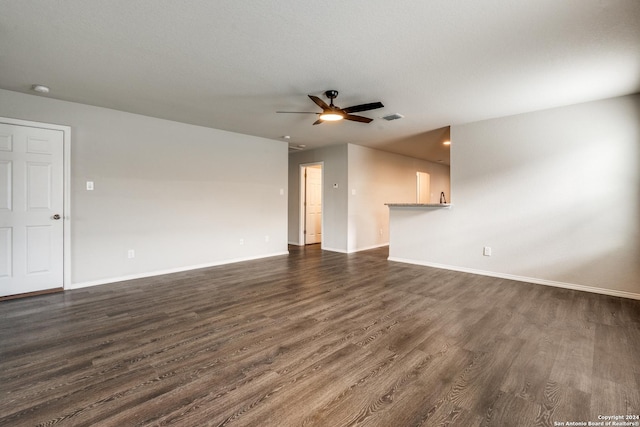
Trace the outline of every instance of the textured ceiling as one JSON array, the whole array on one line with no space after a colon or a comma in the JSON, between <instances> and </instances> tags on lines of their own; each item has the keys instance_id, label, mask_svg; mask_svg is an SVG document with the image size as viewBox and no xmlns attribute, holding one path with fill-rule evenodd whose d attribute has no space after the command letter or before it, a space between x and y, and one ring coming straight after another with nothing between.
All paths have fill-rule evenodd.
<instances>
[{"instance_id":1,"label":"textured ceiling","mask_svg":"<svg viewBox=\"0 0 640 427\"><path fill-rule=\"evenodd\" d=\"M640 92L640 0L405 0L401 2L374 0L311 2L295 0L134 0L0 0L0 88L27 93L34 82L51 86L51 97L274 139L289 135L291 145L304 144L308 148L348 142L438 161L448 154L437 147L447 126L632 93ZM321 95L328 88L341 91L336 104L342 107L381 100L386 108L361 114L376 119L370 124L342 122L312 126L314 115L275 114L278 110L317 111L307 94ZM406 118L388 122L378 117L400 112Z\"/></svg>"}]
</instances>

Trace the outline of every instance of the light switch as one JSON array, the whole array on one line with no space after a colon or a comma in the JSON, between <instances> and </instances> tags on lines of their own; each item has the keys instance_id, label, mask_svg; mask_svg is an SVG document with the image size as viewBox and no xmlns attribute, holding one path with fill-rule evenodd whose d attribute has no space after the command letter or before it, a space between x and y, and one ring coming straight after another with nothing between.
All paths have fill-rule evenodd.
<instances>
[{"instance_id":1,"label":"light switch","mask_svg":"<svg viewBox=\"0 0 640 427\"><path fill-rule=\"evenodd\" d=\"M94 182L92 181L87 181L86 183L86 187L87 191L93 191L94 189Z\"/></svg>"}]
</instances>

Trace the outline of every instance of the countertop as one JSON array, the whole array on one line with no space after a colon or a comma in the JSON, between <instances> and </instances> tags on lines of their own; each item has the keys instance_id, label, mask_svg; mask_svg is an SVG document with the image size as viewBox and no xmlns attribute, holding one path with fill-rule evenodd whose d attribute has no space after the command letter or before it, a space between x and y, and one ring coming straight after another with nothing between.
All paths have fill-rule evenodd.
<instances>
[{"instance_id":1,"label":"countertop","mask_svg":"<svg viewBox=\"0 0 640 427\"><path fill-rule=\"evenodd\" d=\"M427 204L415 203L386 203L386 205L390 207L394 207L407 208L405 207L414 208L449 208L453 205L446 203L443 204L439 203L431 203Z\"/></svg>"}]
</instances>

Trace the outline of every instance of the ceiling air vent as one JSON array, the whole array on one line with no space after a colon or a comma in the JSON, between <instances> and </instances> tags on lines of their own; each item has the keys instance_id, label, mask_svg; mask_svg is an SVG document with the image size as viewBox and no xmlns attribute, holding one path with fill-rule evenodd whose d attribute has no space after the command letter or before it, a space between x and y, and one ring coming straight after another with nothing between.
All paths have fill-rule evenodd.
<instances>
[{"instance_id":1,"label":"ceiling air vent","mask_svg":"<svg viewBox=\"0 0 640 427\"><path fill-rule=\"evenodd\" d=\"M384 116L381 118L388 121L397 120L403 118L404 118L404 116L400 114L396 113L385 116Z\"/></svg>"},{"instance_id":2,"label":"ceiling air vent","mask_svg":"<svg viewBox=\"0 0 640 427\"><path fill-rule=\"evenodd\" d=\"M289 145L289 153L303 150L307 147L306 146L305 144L299 144L297 145Z\"/></svg>"}]
</instances>

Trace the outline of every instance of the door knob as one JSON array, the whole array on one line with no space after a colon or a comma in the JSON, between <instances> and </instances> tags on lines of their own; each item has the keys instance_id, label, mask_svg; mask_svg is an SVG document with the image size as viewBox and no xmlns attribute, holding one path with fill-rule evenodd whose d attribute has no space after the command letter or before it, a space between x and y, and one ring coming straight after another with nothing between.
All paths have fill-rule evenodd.
<instances>
[{"instance_id":1,"label":"door knob","mask_svg":"<svg viewBox=\"0 0 640 427\"><path fill-rule=\"evenodd\" d=\"M58 214L54 214L52 218L55 220L57 220L61 219L61 216Z\"/></svg>"}]
</instances>

